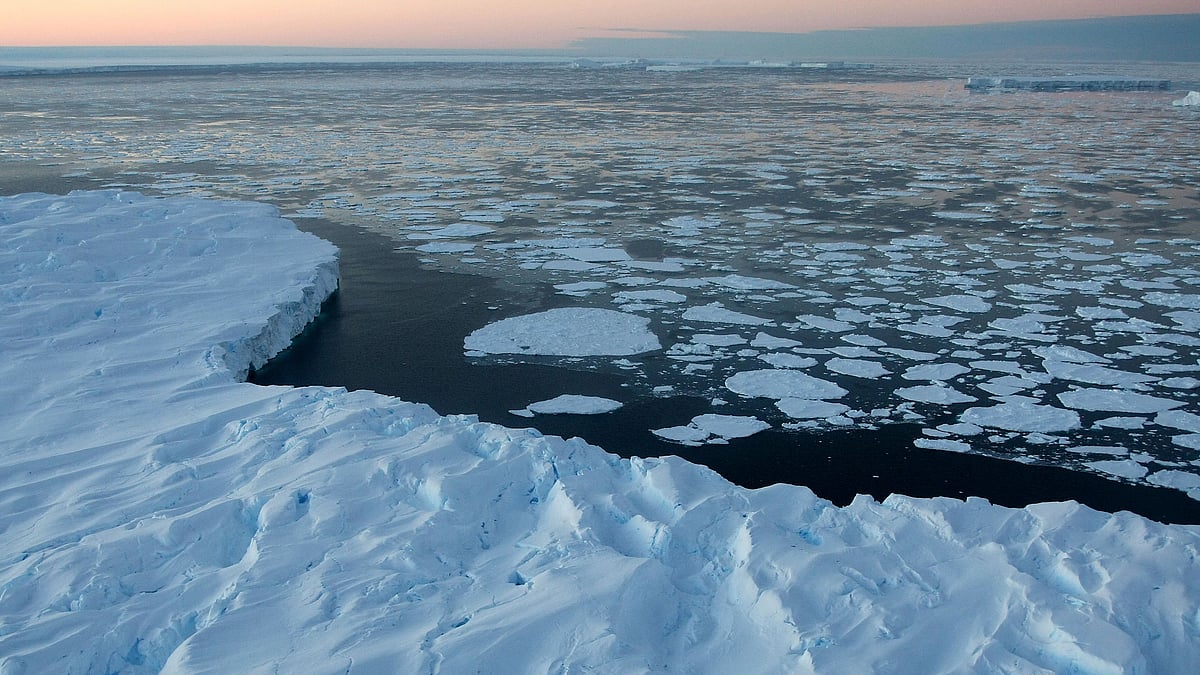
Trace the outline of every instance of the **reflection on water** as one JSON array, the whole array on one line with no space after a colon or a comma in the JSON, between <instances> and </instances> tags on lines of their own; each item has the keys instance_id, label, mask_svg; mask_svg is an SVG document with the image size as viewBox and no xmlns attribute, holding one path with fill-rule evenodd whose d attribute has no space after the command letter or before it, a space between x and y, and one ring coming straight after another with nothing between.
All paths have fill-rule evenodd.
<instances>
[{"instance_id":1,"label":"reflection on water","mask_svg":"<svg viewBox=\"0 0 1200 675\"><path fill-rule=\"evenodd\" d=\"M379 233L426 266L553 293L535 304L520 294L488 296L485 322L552 304L615 307L649 317L666 350L639 358L541 363L623 377L627 402L680 398L679 419L644 420L643 426L676 426L703 412L754 415L797 435L918 425L918 447L1066 466L1124 481L1172 486L1199 496L1200 272L1196 266L1200 165L1190 141L1200 132L1200 115L1170 105L1174 92L968 94L961 81L901 67L851 73L712 71L674 73L575 71L544 65L409 66L166 76L152 74L15 79L0 91L4 170L51 165L63 176L157 192L268 200L297 218L320 217ZM740 397L725 387L726 378L745 370L796 367L848 389L835 413L809 418L798 405ZM714 303L750 319L708 322L697 309ZM491 356L470 367L499 370L512 360ZM1025 419L1005 419L1000 404L1029 412Z\"/></svg>"}]
</instances>

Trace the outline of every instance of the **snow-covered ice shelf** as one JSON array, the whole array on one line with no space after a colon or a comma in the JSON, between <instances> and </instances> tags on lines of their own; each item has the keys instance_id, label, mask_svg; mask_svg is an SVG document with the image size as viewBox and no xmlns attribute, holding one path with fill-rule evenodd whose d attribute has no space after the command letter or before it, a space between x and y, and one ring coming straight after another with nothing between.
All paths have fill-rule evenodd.
<instances>
[{"instance_id":1,"label":"snow-covered ice shelf","mask_svg":"<svg viewBox=\"0 0 1200 675\"><path fill-rule=\"evenodd\" d=\"M799 486L747 491L680 459L620 460L584 443L502 428L364 391L254 386L238 380L296 334L337 284L337 252L258 205L103 192L0 197L0 343L0 449L0 672L464 672L484 665L496 672L603 671L771 672L974 671L1185 672L1200 660L1200 528L1158 524L1128 513L1109 515L1070 503L1004 509L976 499L866 499L838 509ZM732 433L734 419L700 419L695 425L708 433ZM1191 427L1191 418L1164 411L1171 423Z\"/></svg>"}]
</instances>

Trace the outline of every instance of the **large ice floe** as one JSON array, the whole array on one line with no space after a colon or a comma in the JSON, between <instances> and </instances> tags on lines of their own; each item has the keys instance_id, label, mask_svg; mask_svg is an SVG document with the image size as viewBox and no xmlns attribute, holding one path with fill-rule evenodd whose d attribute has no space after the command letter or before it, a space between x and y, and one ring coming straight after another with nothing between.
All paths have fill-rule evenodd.
<instances>
[{"instance_id":1,"label":"large ice floe","mask_svg":"<svg viewBox=\"0 0 1200 675\"><path fill-rule=\"evenodd\" d=\"M622 460L584 443L504 428L365 391L255 386L239 380L288 343L337 285L337 255L330 245L297 231L267 206L106 192L0 197L0 343L0 389L0 672L9 673L161 672L908 672L1188 672L1200 659L1200 528L1159 524L1129 513L1106 514L1069 502L1005 509L977 499L860 498L840 509L793 485L746 490L679 458ZM800 409L840 394L816 379L745 373L730 388ZM689 426L708 437L752 433L753 419L701 415ZM1033 415L1055 428L1066 423L1016 401L976 416L1001 428L1012 415ZM1198 423L1182 412L1162 411L1163 422L1194 431ZM1123 475L1139 465L1103 459L1097 469Z\"/></svg>"}]
</instances>

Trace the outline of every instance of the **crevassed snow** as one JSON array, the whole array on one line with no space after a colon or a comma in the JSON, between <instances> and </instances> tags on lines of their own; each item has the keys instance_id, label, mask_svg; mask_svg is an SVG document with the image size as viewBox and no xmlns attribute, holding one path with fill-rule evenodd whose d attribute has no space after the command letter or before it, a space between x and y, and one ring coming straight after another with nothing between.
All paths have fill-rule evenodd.
<instances>
[{"instance_id":1,"label":"crevassed snow","mask_svg":"<svg viewBox=\"0 0 1200 675\"><path fill-rule=\"evenodd\" d=\"M488 354L517 354L563 356L627 356L660 349L661 345L654 333L648 329L649 319L618 311L596 308L559 308L536 313L503 319L472 332L465 340L464 347L469 352Z\"/></svg>"},{"instance_id":2,"label":"crevassed snow","mask_svg":"<svg viewBox=\"0 0 1200 675\"><path fill-rule=\"evenodd\" d=\"M482 423L362 390L254 386L237 380L298 333L336 284L336 252L260 206L102 192L0 198L0 333L5 355L0 367L0 667L3 672L305 672L314 670L405 672L547 672L869 672L899 662L915 672L1000 670L1188 672L1200 658L1193 617L1200 602L1199 527L1161 525L1126 512L1107 515L1070 502L1008 509L975 499L860 498L840 509L793 485L746 490L678 458L621 460L587 444ZM1195 490L1189 474L1167 470L1154 473L1150 481ZM700 417L695 430L729 433L744 423Z\"/></svg>"}]
</instances>

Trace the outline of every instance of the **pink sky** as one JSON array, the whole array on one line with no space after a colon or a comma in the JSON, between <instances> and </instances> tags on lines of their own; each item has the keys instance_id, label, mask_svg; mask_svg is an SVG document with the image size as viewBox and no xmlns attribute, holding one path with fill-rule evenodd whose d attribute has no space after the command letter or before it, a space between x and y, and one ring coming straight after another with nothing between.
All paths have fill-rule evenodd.
<instances>
[{"instance_id":1,"label":"pink sky","mask_svg":"<svg viewBox=\"0 0 1200 675\"><path fill-rule=\"evenodd\" d=\"M258 45L425 48L557 48L579 38L603 34L608 29L806 32L814 30L890 26L940 25L1149 14L1192 13L1200 10L1195 0L461 0L3 0L0 9L0 46L118 45Z\"/></svg>"}]
</instances>

